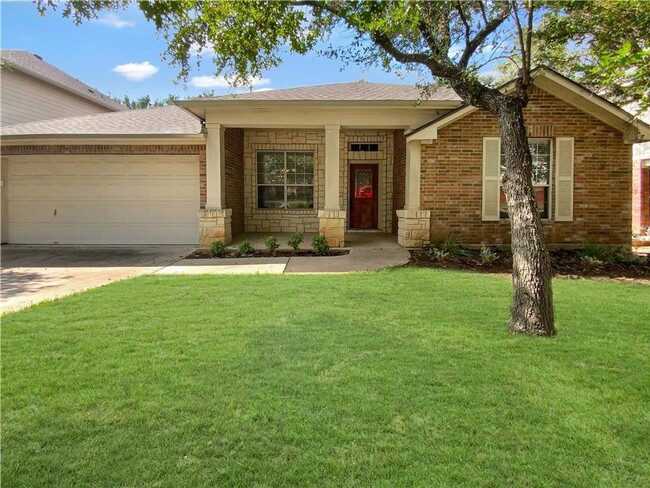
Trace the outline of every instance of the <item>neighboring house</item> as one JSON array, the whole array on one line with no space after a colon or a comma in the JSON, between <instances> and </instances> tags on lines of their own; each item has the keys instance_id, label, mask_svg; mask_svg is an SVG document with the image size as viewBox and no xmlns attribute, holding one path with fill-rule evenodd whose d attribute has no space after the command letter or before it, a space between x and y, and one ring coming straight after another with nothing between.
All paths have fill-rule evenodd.
<instances>
[{"instance_id":1,"label":"neighboring house","mask_svg":"<svg viewBox=\"0 0 650 488\"><path fill-rule=\"evenodd\" d=\"M633 145L633 217L632 229L634 233L650 236L650 142ZM650 117L646 117L645 119L646 123Z\"/></svg>"},{"instance_id":2,"label":"neighboring house","mask_svg":"<svg viewBox=\"0 0 650 488\"><path fill-rule=\"evenodd\" d=\"M45 61L39 56L24 50L0 50L1 69L0 76L0 125L4 126L40 120L125 110L127 107L85 84Z\"/></svg>"},{"instance_id":3,"label":"neighboring house","mask_svg":"<svg viewBox=\"0 0 650 488\"><path fill-rule=\"evenodd\" d=\"M346 232L363 229L395 234L401 246L417 247L454 232L463 244L507 244L511 233L499 180L500 146L498 125L491 114L464 105L450 89L439 89L417 104L420 92L411 86L357 82L261 92L179 102L176 106L30 123L1 128L2 161L8 168L8 236L11 243L105 244L209 244L215 240L229 241L240 233L321 232L333 246L344 246ZM546 67L534 70L529 105L525 110L534 162L535 190L548 246L575 246L588 242L629 243L632 220L632 143L650 140L650 127L617 107Z\"/></svg>"}]
</instances>

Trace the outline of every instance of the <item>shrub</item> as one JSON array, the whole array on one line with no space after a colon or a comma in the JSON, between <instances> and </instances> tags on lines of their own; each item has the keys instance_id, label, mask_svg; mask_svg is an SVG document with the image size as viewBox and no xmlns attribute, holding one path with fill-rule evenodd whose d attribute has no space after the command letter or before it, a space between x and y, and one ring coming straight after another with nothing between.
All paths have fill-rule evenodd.
<instances>
[{"instance_id":1,"label":"shrub","mask_svg":"<svg viewBox=\"0 0 650 488\"><path fill-rule=\"evenodd\" d=\"M449 234L443 239L435 242L434 247L447 254L457 254L461 248L457 237L453 234Z\"/></svg>"},{"instance_id":2,"label":"shrub","mask_svg":"<svg viewBox=\"0 0 650 488\"><path fill-rule=\"evenodd\" d=\"M267 250L272 253L276 251L280 246L277 239L273 236L270 236L265 239L265 245Z\"/></svg>"},{"instance_id":3,"label":"shrub","mask_svg":"<svg viewBox=\"0 0 650 488\"><path fill-rule=\"evenodd\" d=\"M325 255L329 253L330 247L325 237L321 235L319 235L313 238L312 244L312 248L317 255Z\"/></svg>"},{"instance_id":4,"label":"shrub","mask_svg":"<svg viewBox=\"0 0 650 488\"><path fill-rule=\"evenodd\" d=\"M581 255L583 260L589 263L594 264L610 263L611 264L619 263L628 264L639 262L639 256L635 255L628 246L613 246L598 244L586 244L581 251Z\"/></svg>"},{"instance_id":5,"label":"shrub","mask_svg":"<svg viewBox=\"0 0 650 488\"><path fill-rule=\"evenodd\" d=\"M480 249L480 259L482 264L488 264L493 262L498 259L498 254L491 248L487 246L482 245Z\"/></svg>"},{"instance_id":6,"label":"shrub","mask_svg":"<svg viewBox=\"0 0 650 488\"><path fill-rule=\"evenodd\" d=\"M252 243L248 240L244 240L238 247L239 255L242 256L250 255L254 253L255 249Z\"/></svg>"},{"instance_id":7,"label":"shrub","mask_svg":"<svg viewBox=\"0 0 650 488\"><path fill-rule=\"evenodd\" d=\"M212 257L218 257L220 258L225 257L228 251L227 247L223 241L215 241L211 244L210 249L210 253Z\"/></svg>"},{"instance_id":8,"label":"shrub","mask_svg":"<svg viewBox=\"0 0 650 488\"><path fill-rule=\"evenodd\" d=\"M304 236L302 232L296 232L292 234L291 235L288 244L294 251L298 251L299 249L300 244L302 244L304 240Z\"/></svg>"}]
</instances>

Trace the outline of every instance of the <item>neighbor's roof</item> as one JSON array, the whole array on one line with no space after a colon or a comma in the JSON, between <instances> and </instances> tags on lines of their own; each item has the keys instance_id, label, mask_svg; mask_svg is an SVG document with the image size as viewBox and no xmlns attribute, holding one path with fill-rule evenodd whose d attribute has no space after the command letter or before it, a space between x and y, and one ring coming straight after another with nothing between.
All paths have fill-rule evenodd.
<instances>
[{"instance_id":1,"label":"neighbor's roof","mask_svg":"<svg viewBox=\"0 0 650 488\"><path fill-rule=\"evenodd\" d=\"M45 61L39 56L25 50L6 50L0 50L0 56L3 68L14 69L25 73L66 90L108 108L116 111L127 110L128 107L117 101L105 95L100 92Z\"/></svg>"},{"instance_id":2,"label":"neighbor's roof","mask_svg":"<svg viewBox=\"0 0 650 488\"><path fill-rule=\"evenodd\" d=\"M0 128L0 136L4 139L13 139L28 138L34 136L56 137L75 136L143 136L164 135L169 136L196 135L201 134L202 126L200 120L186 111L174 105L160 107L62 118L24 123Z\"/></svg>"},{"instance_id":3,"label":"neighbor's roof","mask_svg":"<svg viewBox=\"0 0 650 488\"><path fill-rule=\"evenodd\" d=\"M357 82L339 83L302 87L256 91L249 93L244 93L201 99L205 100L246 100L269 101L406 101L428 100L445 101L456 101L461 99L451 88L433 88L428 95L423 93L421 88L411 85L407 85L369 82L362 80Z\"/></svg>"}]
</instances>

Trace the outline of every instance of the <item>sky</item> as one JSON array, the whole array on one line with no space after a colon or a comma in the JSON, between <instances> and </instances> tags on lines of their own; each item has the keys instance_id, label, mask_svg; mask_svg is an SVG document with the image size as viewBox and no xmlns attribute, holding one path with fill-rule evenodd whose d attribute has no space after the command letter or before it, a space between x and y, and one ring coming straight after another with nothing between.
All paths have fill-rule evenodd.
<instances>
[{"instance_id":1,"label":"sky","mask_svg":"<svg viewBox=\"0 0 650 488\"><path fill-rule=\"evenodd\" d=\"M1 1L0 6L1 28L0 44L3 49L23 49L39 55L46 61L107 95L121 99L125 94L132 100L148 95L153 100L166 98L170 94L184 98L213 90L218 95L232 91L223 80L214 77L214 66L205 55L200 69L194 68L187 81L177 81L177 68L170 66L160 57L167 44L158 36L154 26L148 23L136 6L117 12L102 12L97 20L75 26L72 20L64 18L57 11L49 11L41 17L34 4L28 1ZM402 79L379 69L367 69L356 66L345 66L339 61L324 58L312 53L306 56L288 55L280 67L266 72L254 86L255 90L272 89L363 80L377 82L415 84L418 80L414 73Z\"/></svg>"}]
</instances>

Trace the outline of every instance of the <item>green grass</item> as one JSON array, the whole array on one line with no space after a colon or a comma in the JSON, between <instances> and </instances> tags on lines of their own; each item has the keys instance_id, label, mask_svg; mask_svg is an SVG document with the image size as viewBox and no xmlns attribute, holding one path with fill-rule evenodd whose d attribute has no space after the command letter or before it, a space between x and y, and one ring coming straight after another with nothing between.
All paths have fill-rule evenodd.
<instances>
[{"instance_id":1,"label":"green grass","mask_svg":"<svg viewBox=\"0 0 650 488\"><path fill-rule=\"evenodd\" d=\"M398 270L343 276L144 277L122 282L6 316L2 325L2 486L283 486L588 486L650 486L650 373L649 287L640 285L564 280L554 283L559 336L548 340L507 334L510 282L503 277L419 269Z\"/></svg>"}]
</instances>

